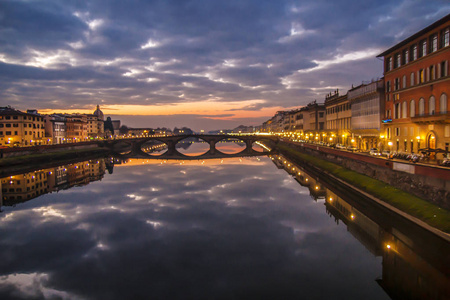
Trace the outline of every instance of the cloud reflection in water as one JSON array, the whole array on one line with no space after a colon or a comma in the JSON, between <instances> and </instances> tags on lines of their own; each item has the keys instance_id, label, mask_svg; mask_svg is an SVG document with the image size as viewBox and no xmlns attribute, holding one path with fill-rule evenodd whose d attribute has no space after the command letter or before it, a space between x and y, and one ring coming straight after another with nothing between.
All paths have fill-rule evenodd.
<instances>
[{"instance_id":1,"label":"cloud reflection in water","mask_svg":"<svg viewBox=\"0 0 450 300\"><path fill-rule=\"evenodd\" d=\"M25 293L13 279L13 274L26 274L33 279L33 294L35 298L126 299L299 299L388 299L374 281L381 273L380 259L374 257L347 232L345 226L338 226L326 215L324 205L313 202L298 183L282 170L276 169L268 158L257 159L227 160L222 163L188 164L170 163L160 164L115 166L114 173L86 186L43 196L4 211L0 217L0 276L0 297L33 298L29 291Z\"/></svg>"}]
</instances>

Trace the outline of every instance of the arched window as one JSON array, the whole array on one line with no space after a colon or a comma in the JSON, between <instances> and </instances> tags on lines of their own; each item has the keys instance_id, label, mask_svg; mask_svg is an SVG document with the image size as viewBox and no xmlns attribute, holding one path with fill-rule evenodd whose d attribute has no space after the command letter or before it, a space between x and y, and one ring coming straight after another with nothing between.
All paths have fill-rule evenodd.
<instances>
[{"instance_id":1,"label":"arched window","mask_svg":"<svg viewBox=\"0 0 450 300\"><path fill-rule=\"evenodd\" d=\"M440 113L442 114L446 114L447 112L447 95L443 93L440 97Z\"/></svg>"},{"instance_id":2,"label":"arched window","mask_svg":"<svg viewBox=\"0 0 450 300\"><path fill-rule=\"evenodd\" d=\"M425 112L425 102L424 98L420 98L419 103L419 112L418 110L419 116L423 116Z\"/></svg>"},{"instance_id":3,"label":"arched window","mask_svg":"<svg viewBox=\"0 0 450 300\"><path fill-rule=\"evenodd\" d=\"M407 82L407 78L405 74L402 79L402 88L406 88Z\"/></svg>"},{"instance_id":4,"label":"arched window","mask_svg":"<svg viewBox=\"0 0 450 300\"><path fill-rule=\"evenodd\" d=\"M415 100L411 100L410 105L410 117L415 117Z\"/></svg>"},{"instance_id":5,"label":"arched window","mask_svg":"<svg viewBox=\"0 0 450 300\"><path fill-rule=\"evenodd\" d=\"M405 100L402 105L403 106L402 109L402 118L407 118L407 103Z\"/></svg>"},{"instance_id":6,"label":"arched window","mask_svg":"<svg viewBox=\"0 0 450 300\"><path fill-rule=\"evenodd\" d=\"M429 99L429 106L428 104L429 110L429 115L434 115L435 113L435 97L433 96L432 95Z\"/></svg>"},{"instance_id":7,"label":"arched window","mask_svg":"<svg viewBox=\"0 0 450 300\"><path fill-rule=\"evenodd\" d=\"M411 73L410 78L410 86L414 86L415 77L414 79L414 73Z\"/></svg>"}]
</instances>

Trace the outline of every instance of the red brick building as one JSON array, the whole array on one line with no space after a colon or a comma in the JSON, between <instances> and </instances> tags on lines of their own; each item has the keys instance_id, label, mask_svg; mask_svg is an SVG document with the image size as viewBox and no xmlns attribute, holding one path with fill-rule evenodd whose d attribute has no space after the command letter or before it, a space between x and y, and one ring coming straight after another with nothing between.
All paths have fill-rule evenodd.
<instances>
[{"instance_id":1,"label":"red brick building","mask_svg":"<svg viewBox=\"0 0 450 300\"><path fill-rule=\"evenodd\" d=\"M416 152L420 149L427 148L435 149L439 148L449 150L450 138L450 123L449 104L450 82L449 71L450 49L450 14L383 52L377 57L384 57L385 95L385 107L381 137L384 141L385 149L404 152ZM437 158L443 158L440 153ZM433 159L435 153L431 152Z\"/></svg>"}]
</instances>

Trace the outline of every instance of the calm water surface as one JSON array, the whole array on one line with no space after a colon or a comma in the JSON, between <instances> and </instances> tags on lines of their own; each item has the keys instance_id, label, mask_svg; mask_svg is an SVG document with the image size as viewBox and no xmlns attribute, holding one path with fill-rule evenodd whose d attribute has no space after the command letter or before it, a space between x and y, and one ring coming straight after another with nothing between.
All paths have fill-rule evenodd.
<instances>
[{"instance_id":1,"label":"calm water surface","mask_svg":"<svg viewBox=\"0 0 450 300\"><path fill-rule=\"evenodd\" d=\"M0 219L0 299L391 299L376 280L383 275L383 255L376 246L380 228L355 210L345 216L345 201L333 208L326 200L332 193L309 183L307 175L294 177L276 165L267 157L184 162L180 161L133 160L126 164L114 164L102 159L48 169L2 179L3 203ZM348 225L356 216L368 231L373 231L375 243L361 241L368 233L362 234Z\"/></svg>"}]
</instances>

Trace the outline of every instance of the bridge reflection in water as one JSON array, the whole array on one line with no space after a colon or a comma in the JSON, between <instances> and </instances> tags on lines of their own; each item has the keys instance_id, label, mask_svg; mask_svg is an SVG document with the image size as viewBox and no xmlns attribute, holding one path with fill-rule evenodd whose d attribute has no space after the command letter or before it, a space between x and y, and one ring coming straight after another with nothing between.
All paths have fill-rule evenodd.
<instances>
[{"instance_id":1,"label":"bridge reflection in water","mask_svg":"<svg viewBox=\"0 0 450 300\"><path fill-rule=\"evenodd\" d=\"M244 135L240 136L226 135L199 135L193 134L191 135L181 135L162 137L152 137L106 141L103 146L110 148L113 152L113 156L123 159L135 158L154 159L171 159L178 160L182 159L187 160L210 159L237 157L260 156L265 156L269 154L273 154L270 145L275 145L278 141L278 137L274 136ZM201 141L206 142L209 146L209 150L204 153L196 155L186 155L177 150L177 146L183 146L179 143L185 140L190 141ZM246 146L242 151L235 153L225 153L216 148L216 144L230 139L238 141ZM160 145L166 145L167 151L160 155L156 156L142 150L145 144L153 141L158 144L152 147L152 150L161 151ZM264 151L257 151L252 147L255 143L261 147Z\"/></svg>"},{"instance_id":2,"label":"bridge reflection in water","mask_svg":"<svg viewBox=\"0 0 450 300\"><path fill-rule=\"evenodd\" d=\"M271 159L279 169L283 169L294 177L299 184L308 188L312 199L318 203L323 203L328 214L335 219L336 223L343 222L347 227L348 232L354 236L364 247L374 255L382 257L382 274L379 278L375 279L392 299L420 299L437 300L450 299L449 269L450 263L450 248L449 243L440 237L421 229L416 225L409 221L369 202L360 198L353 198L347 192L345 195L333 188L331 183L317 176L312 175L302 167L290 161L282 155L271 155Z\"/></svg>"}]
</instances>

